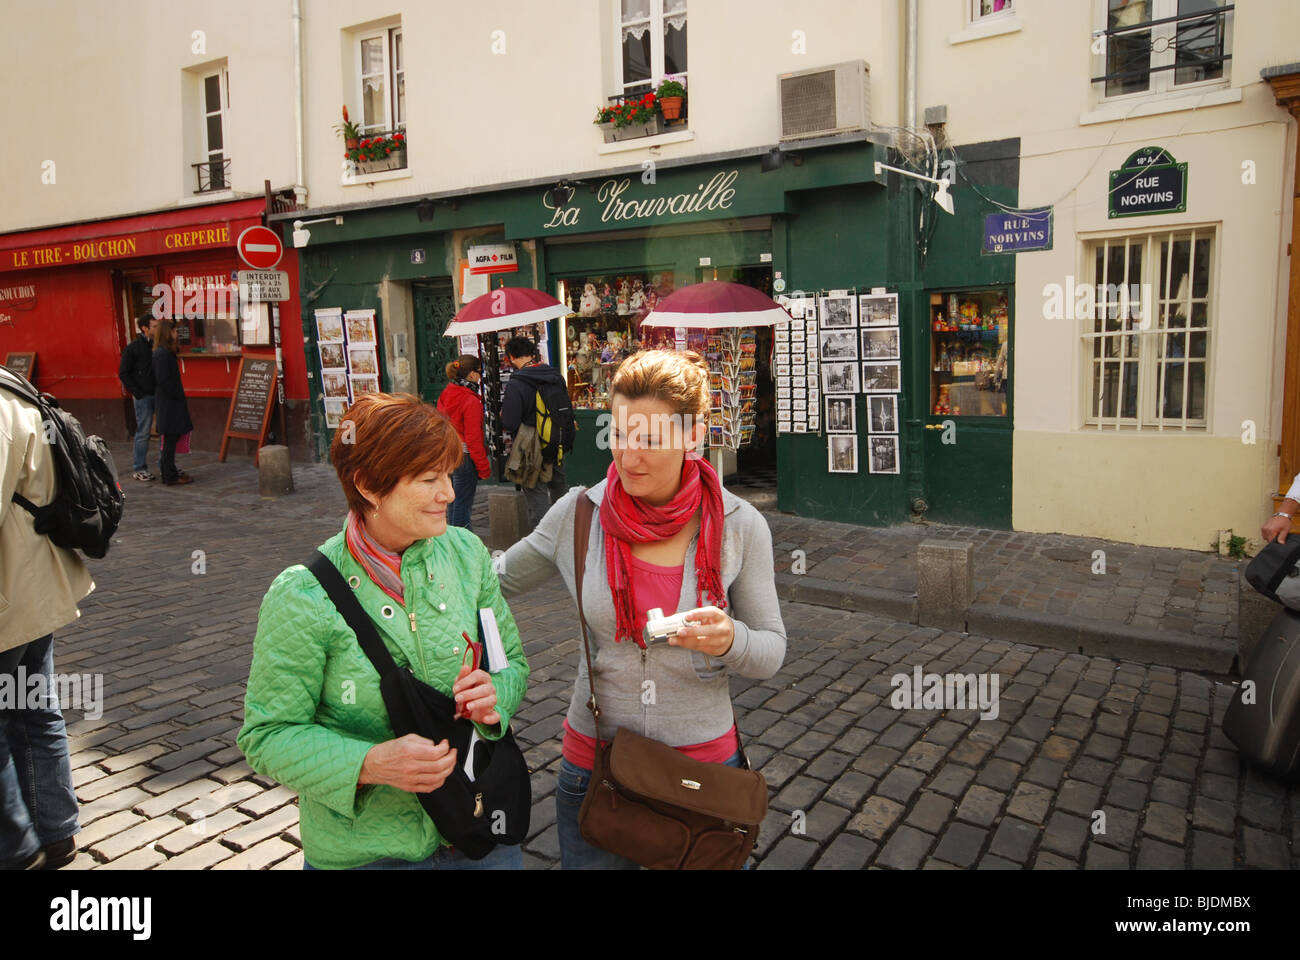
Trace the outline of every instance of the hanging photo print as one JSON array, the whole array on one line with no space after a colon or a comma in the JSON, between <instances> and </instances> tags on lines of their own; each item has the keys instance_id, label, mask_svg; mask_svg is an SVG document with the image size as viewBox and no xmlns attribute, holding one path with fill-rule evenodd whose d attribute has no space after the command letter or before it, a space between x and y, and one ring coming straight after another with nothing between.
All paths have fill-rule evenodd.
<instances>
[{"instance_id":1,"label":"hanging photo print","mask_svg":"<svg viewBox=\"0 0 1300 960\"><path fill-rule=\"evenodd\" d=\"M860 329L861 341L861 359L866 360L896 360L900 358L900 333L898 327L882 327L878 328L864 328Z\"/></svg>"},{"instance_id":2,"label":"hanging photo print","mask_svg":"<svg viewBox=\"0 0 1300 960\"><path fill-rule=\"evenodd\" d=\"M821 365L822 381L822 393L859 393L859 370L857 362L829 362Z\"/></svg>"},{"instance_id":3,"label":"hanging photo print","mask_svg":"<svg viewBox=\"0 0 1300 960\"><path fill-rule=\"evenodd\" d=\"M868 419L868 429L870 433L898 433L898 422L897 395L886 394L867 396L869 418Z\"/></svg>"},{"instance_id":4,"label":"hanging photo print","mask_svg":"<svg viewBox=\"0 0 1300 960\"><path fill-rule=\"evenodd\" d=\"M828 468L830 473L858 473L858 437L850 435L832 434L828 436Z\"/></svg>"},{"instance_id":5,"label":"hanging photo print","mask_svg":"<svg viewBox=\"0 0 1300 960\"><path fill-rule=\"evenodd\" d=\"M854 298L850 296L838 296L834 297L822 297L820 301L821 305L821 314L820 318L822 328L852 328L858 326L856 304Z\"/></svg>"},{"instance_id":6,"label":"hanging photo print","mask_svg":"<svg viewBox=\"0 0 1300 960\"><path fill-rule=\"evenodd\" d=\"M898 439L897 435L872 435L868 437L869 459L869 472L873 474L896 474L900 472L899 466Z\"/></svg>"},{"instance_id":7,"label":"hanging photo print","mask_svg":"<svg viewBox=\"0 0 1300 960\"><path fill-rule=\"evenodd\" d=\"M877 326L899 326L898 293L880 295L859 295L858 301L862 327Z\"/></svg>"},{"instance_id":8,"label":"hanging photo print","mask_svg":"<svg viewBox=\"0 0 1300 960\"><path fill-rule=\"evenodd\" d=\"M827 394L826 399L826 432L831 433L856 433L856 394Z\"/></svg>"},{"instance_id":9,"label":"hanging photo print","mask_svg":"<svg viewBox=\"0 0 1300 960\"><path fill-rule=\"evenodd\" d=\"M901 388L901 370L899 361L885 361L862 363L862 392L869 393L898 393Z\"/></svg>"},{"instance_id":10,"label":"hanging photo print","mask_svg":"<svg viewBox=\"0 0 1300 960\"><path fill-rule=\"evenodd\" d=\"M853 329L822 329L819 335L820 345L820 360L824 362L839 360L858 360L858 348L857 331Z\"/></svg>"}]
</instances>

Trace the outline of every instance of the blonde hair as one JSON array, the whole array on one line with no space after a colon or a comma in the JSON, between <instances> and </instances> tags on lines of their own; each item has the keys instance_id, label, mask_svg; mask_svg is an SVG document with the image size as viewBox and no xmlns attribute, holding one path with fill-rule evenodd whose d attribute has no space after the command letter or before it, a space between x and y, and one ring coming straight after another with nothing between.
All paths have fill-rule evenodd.
<instances>
[{"instance_id":1,"label":"blonde hair","mask_svg":"<svg viewBox=\"0 0 1300 960\"><path fill-rule=\"evenodd\" d=\"M676 415L706 418L710 407L708 383L708 368L703 358L693 351L643 350L632 355L619 366L611 382L610 395L618 394L630 400L650 397L668 404Z\"/></svg>"}]
</instances>

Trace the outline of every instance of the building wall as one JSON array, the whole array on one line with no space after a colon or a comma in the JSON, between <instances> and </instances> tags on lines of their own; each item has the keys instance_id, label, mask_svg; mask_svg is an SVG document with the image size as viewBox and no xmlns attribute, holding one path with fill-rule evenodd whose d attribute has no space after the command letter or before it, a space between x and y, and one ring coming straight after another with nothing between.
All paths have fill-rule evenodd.
<instances>
[{"instance_id":1,"label":"building wall","mask_svg":"<svg viewBox=\"0 0 1300 960\"><path fill-rule=\"evenodd\" d=\"M1092 30L1102 27L1100 7L1018 0L1015 32L962 43L962 4L927 8L920 47L921 106L948 105L947 135L955 144L1014 135L1022 137L1020 207L1055 205L1054 249L1016 255L1016 338L1013 527L1023 530L1070 533L1165 546L1207 549L1223 528L1251 537L1272 510L1268 495L1277 483L1287 260L1296 130L1258 75L1262 66L1295 60L1294 33L1278 27L1294 20L1294 5L1277 0L1242 3L1233 15L1230 78L1225 86L1185 100L1140 98L1123 102L1129 118L1097 122L1107 108L1090 76L1102 72L1090 49ZM1046 319L1046 287L1090 279L1084 244L1093 238L1192 225L1213 227L1216 234L1206 428L1173 432L1087 427L1086 321ZM1112 219L1107 214L1108 176L1134 151L1149 144L1163 147L1188 166L1188 209L1185 213ZM1242 443L1243 421L1255 424L1256 443ZM1242 183L1244 161L1254 162L1255 184Z\"/></svg>"}]
</instances>

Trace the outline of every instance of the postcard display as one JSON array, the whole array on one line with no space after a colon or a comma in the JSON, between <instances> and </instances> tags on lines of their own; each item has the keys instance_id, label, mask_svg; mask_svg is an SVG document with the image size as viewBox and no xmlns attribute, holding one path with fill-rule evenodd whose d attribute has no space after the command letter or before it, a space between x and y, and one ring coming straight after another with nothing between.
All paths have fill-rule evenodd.
<instances>
[{"instance_id":1,"label":"postcard display","mask_svg":"<svg viewBox=\"0 0 1300 960\"><path fill-rule=\"evenodd\" d=\"M321 368L322 392L326 427L337 430L347 409L360 395L379 392L379 367L374 309L344 311L340 308L323 308L315 311L316 336Z\"/></svg>"},{"instance_id":2,"label":"postcard display","mask_svg":"<svg viewBox=\"0 0 1300 960\"><path fill-rule=\"evenodd\" d=\"M866 393L868 473L900 474L898 395L901 389L901 340L897 295L875 287L869 295L851 291L835 291L807 297L779 298L792 320L774 327L777 433L826 433L829 473L859 473L857 393Z\"/></svg>"},{"instance_id":3,"label":"postcard display","mask_svg":"<svg viewBox=\"0 0 1300 960\"><path fill-rule=\"evenodd\" d=\"M755 426L757 339L754 327L711 329L706 337L705 355L710 375L710 412L708 440L710 446L737 450L752 443Z\"/></svg>"},{"instance_id":4,"label":"postcard display","mask_svg":"<svg viewBox=\"0 0 1300 960\"><path fill-rule=\"evenodd\" d=\"M549 322L536 323L478 335L467 335L460 338L461 352L482 357L484 362L482 372L484 385L486 450L490 461L499 465L499 473L504 477L504 465L511 452L513 437L506 434L501 422L501 414L506 388L514 368L508 362L505 348L509 340L517 336L528 336L536 344L542 363L549 365L551 361L549 343Z\"/></svg>"}]
</instances>

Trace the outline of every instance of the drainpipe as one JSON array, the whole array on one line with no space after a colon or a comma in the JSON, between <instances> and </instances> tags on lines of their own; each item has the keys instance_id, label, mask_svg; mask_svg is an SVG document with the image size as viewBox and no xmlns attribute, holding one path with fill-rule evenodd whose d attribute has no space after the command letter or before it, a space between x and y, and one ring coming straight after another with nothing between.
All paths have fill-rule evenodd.
<instances>
[{"instance_id":1,"label":"drainpipe","mask_svg":"<svg viewBox=\"0 0 1300 960\"><path fill-rule=\"evenodd\" d=\"M302 52L302 17L301 0L291 0L291 16L293 36L293 61L295 88L295 133L296 165L294 189L295 200L300 209L307 206L307 189L305 185L304 162L304 98Z\"/></svg>"},{"instance_id":2,"label":"drainpipe","mask_svg":"<svg viewBox=\"0 0 1300 960\"><path fill-rule=\"evenodd\" d=\"M918 29L918 0L905 0L906 6L905 19L904 84L903 125L910 131L915 131L917 126L917 99L918 77L917 39Z\"/></svg>"}]
</instances>

